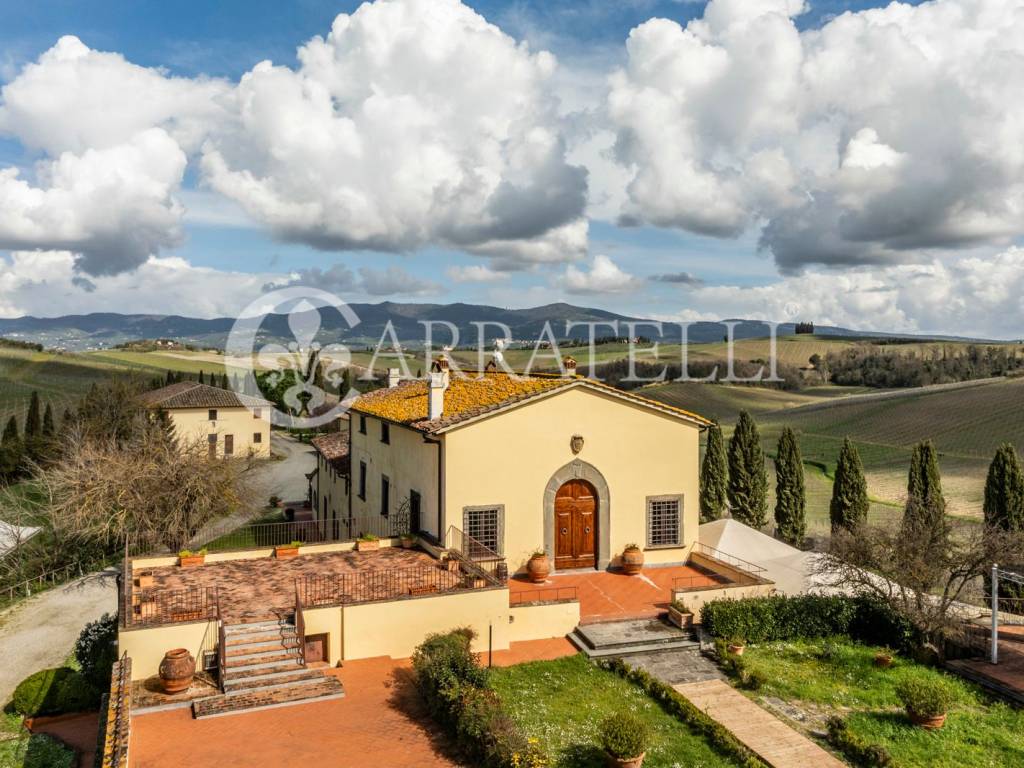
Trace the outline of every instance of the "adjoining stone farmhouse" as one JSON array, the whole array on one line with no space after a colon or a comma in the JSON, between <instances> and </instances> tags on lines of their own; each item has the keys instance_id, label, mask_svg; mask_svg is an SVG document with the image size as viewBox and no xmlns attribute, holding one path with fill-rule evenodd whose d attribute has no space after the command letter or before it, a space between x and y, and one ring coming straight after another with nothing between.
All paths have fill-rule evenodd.
<instances>
[{"instance_id":1,"label":"adjoining stone farmhouse","mask_svg":"<svg viewBox=\"0 0 1024 768\"><path fill-rule=\"evenodd\" d=\"M314 438L318 462L310 477L310 508L280 522L257 523L198 543L202 552L126 552L121 593L119 651L129 658L134 687L149 691L163 659L184 649L198 661L203 680L170 700L191 705L196 718L342 696L341 683L324 668L357 659L386 656L405 659L429 633L469 626L479 652L508 649L516 642L563 637L595 652L593 627L610 620L651 620L681 596L695 613L707 599L769 593L773 587L762 569L698 541L699 436L709 422L701 417L576 375L570 360L566 376L515 376L491 370L462 377L452 373L443 358L427 380L401 381L390 371L388 387L360 396L349 413L349 430ZM194 405L210 393L180 393L155 397L159 403ZM210 428L200 409L193 428ZM642 558L643 573L628 576ZM247 424L260 421L250 406Z\"/></svg>"},{"instance_id":2,"label":"adjoining stone farmhouse","mask_svg":"<svg viewBox=\"0 0 1024 768\"><path fill-rule=\"evenodd\" d=\"M269 401L229 390L185 380L145 393L141 399L144 405L153 410L160 409L168 414L176 434L185 442L203 444L211 457L250 456L267 459L270 455L270 410L273 406Z\"/></svg>"}]
</instances>

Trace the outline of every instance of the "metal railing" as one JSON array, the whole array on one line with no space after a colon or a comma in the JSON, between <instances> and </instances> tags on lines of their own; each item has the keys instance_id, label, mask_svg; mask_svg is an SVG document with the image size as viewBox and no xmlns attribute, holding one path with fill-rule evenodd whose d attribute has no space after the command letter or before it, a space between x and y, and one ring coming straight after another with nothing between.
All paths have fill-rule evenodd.
<instances>
[{"instance_id":1,"label":"metal railing","mask_svg":"<svg viewBox=\"0 0 1024 768\"><path fill-rule=\"evenodd\" d=\"M579 601L578 589L574 585L566 587L544 587L535 589L510 591L509 600L509 606L536 604Z\"/></svg>"},{"instance_id":2,"label":"metal railing","mask_svg":"<svg viewBox=\"0 0 1024 768\"><path fill-rule=\"evenodd\" d=\"M454 526L449 526L446 534L445 545L450 555L462 561L469 571L477 570L495 584L504 584L508 578L507 566L505 558L473 537L467 534Z\"/></svg>"},{"instance_id":3,"label":"metal railing","mask_svg":"<svg viewBox=\"0 0 1024 768\"><path fill-rule=\"evenodd\" d=\"M218 684L222 692L226 692L226 636L225 625L222 620L218 620L217 668L218 675L217 678Z\"/></svg>"},{"instance_id":4,"label":"metal railing","mask_svg":"<svg viewBox=\"0 0 1024 768\"><path fill-rule=\"evenodd\" d=\"M33 594L69 580L84 575L84 570L81 563L73 563L62 567L46 571L34 576L10 585L0 585L0 607L4 607L18 599L29 597Z\"/></svg>"},{"instance_id":5,"label":"metal railing","mask_svg":"<svg viewBox=\"0 0 1024 768\"><path fill-rule=\"evenodd\" d=\"M738 585L753 582L749 581L736 581L723 574L716 574L712 572L684 576L674 577L672 583L672 591L691 591L722 586ZM694 567L691 563L690 567Z\"/></svg>"},{"instance_id":6,"label":"metal railing","mask_svg":"<svg viewBox=\"0 0 1024 768\"><path fill-rule=\"evenodd\" d=\"M168 590L157 588L134 591L131 576L126 579L125 591L130 596L124 622L126 627L216 620L220 618L217 587L196 587L179 590Z\"/></svg>"},{"instance_id":7,"label":"metal railing","mask_svg":"<svg viewBox=\"0 0 1024 768\"><path fill-rule=\"evenodd\" d=\"M306 666L305 622L303 611L303 606L300 594L298 580L295 585L295 598L294 621L298 646L298 654L301 666Z\"/></svg>"},{"instance_id":8,"label":"metal railing","mask_svg":"<svg viewBox=\"0 0 1024 768\"><path fill-rule=\"evenodd\" d=\"M758 580L764 577L760 575L766 572L765 568L722 551L708 545L697 542L693 545L693 550L708 557L715 559L740 571L744 572L750 576Z\"/></svg>"},{"instance_id":9,"label":"metal railing","mask_svg":"<svg viewBox=\"0 0 1024 768\"><path fill-rule=\"evenodd\" d=\"M374 570L332 575L309 575L299 581L299 592L303 606L341 605L398 599L406 597L484 588L494 586L492 580L476 570L467 571L463 562L454 558L434 564L391 569Z\"/></svg>"}]
</instances>

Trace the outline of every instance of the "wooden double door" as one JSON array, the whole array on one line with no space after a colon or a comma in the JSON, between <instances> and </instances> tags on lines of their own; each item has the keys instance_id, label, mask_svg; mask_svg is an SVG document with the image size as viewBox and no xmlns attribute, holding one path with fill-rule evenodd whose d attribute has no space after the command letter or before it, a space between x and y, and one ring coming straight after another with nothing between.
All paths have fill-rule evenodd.
<instances>
[{"instance_id":1,"label":"wooden double door","mask_svg":"<svg viewBox=\"0 0 1024 768\"><path fill-rule=\"evenodd\" d=\"M559 487L556 496L554 510L555 540L555 569L596 567L596 541L597 509L598 503L596 491L590 483L582 480L572 480Z\"/></svg>"}]
</instances>

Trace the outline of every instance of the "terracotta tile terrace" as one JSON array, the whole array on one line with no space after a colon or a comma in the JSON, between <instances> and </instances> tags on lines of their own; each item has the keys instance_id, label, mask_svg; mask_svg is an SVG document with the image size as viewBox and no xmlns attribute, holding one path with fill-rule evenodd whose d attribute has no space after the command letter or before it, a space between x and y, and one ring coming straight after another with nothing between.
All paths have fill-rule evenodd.
<instances>
[{"instance_id":1,"label":"terracotta tile terrace","mask_svg":"<svg viewBox=\"0 0 1024 768\"><path fill-rule=\"evenodd\" d=\"M290 559L262 558L231 560L184 568L176 565L152 568L153 586L143 591L133 584L133 603L138 604L143 597L152 597L159 601L168 595L215 595L204 600L219 602L222 619L229 622L269 618L294 609L297 581L306 606L325 605L382 600L488 585L480 580L467 579L465 575L422 551L390 547L368 552L355 551L303 554ZM193 620L212 616L179 616L170 620Z\"/></svg>"},{"instance_id":2,"label":"terracotta tile terrace","mask_svg":"<svg viewBox=\"0 0 1024 768\"><path fill-rule=\"evenodd\" d=\"M667 608L673 587L685 586L689 588L716 587L728 582L723 577L693 565L660 566L647 566L640 574L633 576L616 571L574 571L552 574L544 584L534 584L519 576L509 580L510 601L513 605L538 601L563 599L574 593L579 597L581 622L605 621L623 618L655 617Z\"/></svg>"}]
</instances>

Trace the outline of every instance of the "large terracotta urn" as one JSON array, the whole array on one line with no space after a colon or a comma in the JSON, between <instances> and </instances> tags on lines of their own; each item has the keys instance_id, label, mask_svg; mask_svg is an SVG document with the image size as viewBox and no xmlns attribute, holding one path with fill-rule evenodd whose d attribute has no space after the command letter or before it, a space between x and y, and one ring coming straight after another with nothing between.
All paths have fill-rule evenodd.
<instances>
[{"instance_id":1,"label":"large terracotta urn","mask_svg":"<svg viewBox=\"0 0 1024 768\"><path fill-rule=\"evenodd\" d=\"M644 563L644 556L642 551L637 545L630 545L625 548L622 555L622 571L628 575L634 575L640 573Z\"/></svg>"},{"instance_id":2,"label":"large terracotta urn","mask_svg":"<svg viewBox=\"0 0 1024 768\"><path fill-rule=\"evenodd\" d=\"M159 676L165 693L172 694L179 693L187 690L191 685L195 671L195 660L184 647L167 651L159 666Z\"/></svg>"},{"instance_id":3,"label":"large terracotta urn","mask_svg":"<svg viewBox=\"0 0 1024 768\"><path fill-rule=\"evenodd\" d=\"M550 572L550 565L546 553L542 552L537 552L532 555L527 564L527 571L529 578L532 583L542 583L547 580Z\"/></svg>"}]
</instances>

